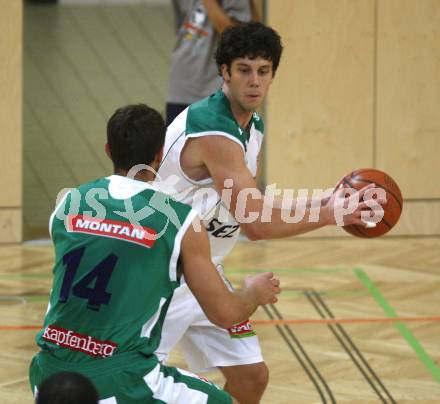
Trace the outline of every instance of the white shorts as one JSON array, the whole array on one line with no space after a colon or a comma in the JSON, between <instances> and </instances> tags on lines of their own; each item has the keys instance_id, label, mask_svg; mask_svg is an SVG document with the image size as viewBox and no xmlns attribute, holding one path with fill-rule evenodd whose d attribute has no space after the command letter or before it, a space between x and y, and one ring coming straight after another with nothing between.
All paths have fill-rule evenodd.
<instances>
[{"instance_id":1,"label":"white shorts","mask_svg":"<svg viewBox=\"0 0 440 404\"><path fill-rule=\"evenodd\" d=\"M246 322L237 326L230 332L215 325L209 321L187 285L185 283L176 289L167 313L162 330L162 336L160 345L155 353L162 362L166 361L171 350L179 343L188 365L191 371L196 372L208 371L218 367L241 365L263 362L261 351L258 338L252 330L250 323Z\"/></svg>"}]
</instances>

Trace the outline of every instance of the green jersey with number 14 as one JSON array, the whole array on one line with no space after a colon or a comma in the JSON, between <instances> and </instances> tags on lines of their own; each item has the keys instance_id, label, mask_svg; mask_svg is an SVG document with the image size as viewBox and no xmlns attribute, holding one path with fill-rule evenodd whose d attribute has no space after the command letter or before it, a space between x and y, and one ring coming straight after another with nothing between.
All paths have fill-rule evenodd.
<instances>
[{"instance_id":1,"label":"green jersey with number 14","mask_svg":"<svg viewBox=\"0 0 440 404\"><path fill-rule=\"evenodd\" d=\"M46 315L43 329L37 336L37 343L45 351L49 351L58 359L71 362L85 362L108 357L124 352L137 351L147 355L153 354L159 343L163 320L174 290L178 285L177 268L182 237L196 214L191 208L156 190L149 184L116 175L91 182L70 191L58 206L52 216L50 228L55 250L54 276L48 311Z\"/></svg>"}]
</instances>

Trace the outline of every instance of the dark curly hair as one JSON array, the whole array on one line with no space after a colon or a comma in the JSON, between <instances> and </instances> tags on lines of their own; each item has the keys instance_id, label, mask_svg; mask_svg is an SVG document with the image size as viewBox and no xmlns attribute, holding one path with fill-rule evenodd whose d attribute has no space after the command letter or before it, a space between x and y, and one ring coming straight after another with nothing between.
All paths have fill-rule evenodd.
<instances>
[{"instance_id":1,"label":"dark curly hair","mask_svg":"<svg viewBox=\"0 0 440 404\"><path fill-rule=\"evenodd\" d=\"M275 74L279 64L283 48L279 34L271 28L261 23L255 22L242 24L228 28L222 33L215 55L216 62L218 67L219 73L221 75L220 67L224 64L227 65L229 71L233 61L238 58L246 57L253 59L260 57L273 62L273 74Z\"/></svg>"}]
</instances>

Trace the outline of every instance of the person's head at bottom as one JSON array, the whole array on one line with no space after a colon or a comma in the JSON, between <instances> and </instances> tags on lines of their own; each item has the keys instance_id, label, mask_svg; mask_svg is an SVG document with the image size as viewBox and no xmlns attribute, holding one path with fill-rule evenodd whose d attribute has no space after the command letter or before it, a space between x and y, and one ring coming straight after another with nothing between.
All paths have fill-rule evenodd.
<instances>
[{"instance_id":1,"label":"person's head at bottom","mask_svg":"<svg viewBox=\"0 0 440 404\"><path fill-rule=\"evenodd\" d=\"M35 403L38 404L98 404L98 395L94 386L88 378L78 373L72 372L61 372L53 375L44 380L39 387Z\"/></svg>"}]
</instances>

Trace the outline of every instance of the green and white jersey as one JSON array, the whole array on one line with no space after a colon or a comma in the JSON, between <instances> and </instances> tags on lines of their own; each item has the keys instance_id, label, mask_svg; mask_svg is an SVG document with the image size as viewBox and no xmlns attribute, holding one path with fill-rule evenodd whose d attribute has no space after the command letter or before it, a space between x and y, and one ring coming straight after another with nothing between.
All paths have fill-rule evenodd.
<instances>
[{"instance_id":1,"label":"green and white jersey","mask_svg":"<svg viewBox=\"0 0 440 404\"><path fill-rule=\"evenodd\" d=\"M174 290L180 284L177 270L182 238L197 213L189 207L156 190L150 184L115 175L85 184L69 192L55 210L51 217L50 228L55 250L54 276L48 311L45 318L43 330L36 337L38 345L45 351L50 351L54 357L63 361L84 363L126 352L138 352L148 355L153 354L160 341L163 320Z\"/></svg>"},{"instance_id":2,"label":"green and white jersey","mask_svg":"<svg viewBox=\"0 0 440 404\"><path fill-rule=\"evenodd\" d=\"M191 206L199 213L208 232L210 240L213 262L218 263L230 252L237 241L239 234L239 225L221 201L220 196L214 187L212 177L197 181L188 178L181 168L180 161L181 154L187 139L205 136L223 136L240 145L243 151L243 157L250 172L255 178L257 171L257 161L263 139L264 127L261 117L255 112L246 131L238 125L230 109L229 101L221 89L211 96L191 105L176 118L168 128L164 150L164 156L158 173L157 182L161 182L160 187L164 192L169 193L176 199ZM229 156L224 156L226 165Z\"/></svg>"}]
</instances>

